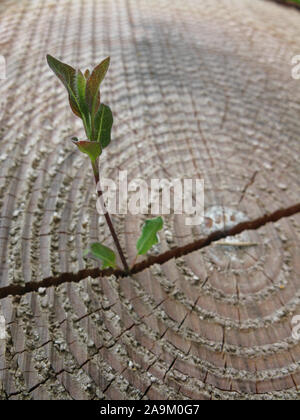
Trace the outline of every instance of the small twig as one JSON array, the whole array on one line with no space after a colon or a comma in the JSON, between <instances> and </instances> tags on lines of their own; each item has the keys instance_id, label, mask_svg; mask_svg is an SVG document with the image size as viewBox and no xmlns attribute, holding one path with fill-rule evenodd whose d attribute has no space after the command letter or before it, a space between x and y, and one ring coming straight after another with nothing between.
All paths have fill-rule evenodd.
<instances>
[{"instance_id":1,"label":"small twig","mask_svg":"<svg viewBox=\"0 0 300 420\"><path fill-rule=\"evenodd\" d=\"M103 210L104 215L112 236L117 249L121 259L125 272L129 274L130 270L125 257L121 246L117 235L112 222L109 214L105 205L103 198L103 194L102 190L97 187L100 185L100 177L98 164L99 164L98 158L95 163L92 163L92 166L95 180L97 189L97 193Z\"/></svg>"}]
</instances>

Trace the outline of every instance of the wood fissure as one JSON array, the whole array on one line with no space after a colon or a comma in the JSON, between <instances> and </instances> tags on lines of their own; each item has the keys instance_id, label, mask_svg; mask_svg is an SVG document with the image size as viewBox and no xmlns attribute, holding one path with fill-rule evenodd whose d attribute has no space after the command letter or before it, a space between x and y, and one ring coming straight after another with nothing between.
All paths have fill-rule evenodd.
<instances>
[{"instance_id":1,"label":"wood fissure","mask_svg":"<svg viewBox=\"0 0 300 420\"><path fill-rule=\"evenodd\" d=\"M212 234L205 238L200 239L192 243L179 247L173 249L155 257L151 257L135 265L130 271L131 276L142 272L156 264L162 265L174 258L176 259L185 256L208 246L215 242L230 236L234 236L246 231L256 230L264 226L269 223L274 223L280 220L300 213L300 203L299 203L285 209L280 209L270 214L267 214L254 220L242 222L227 230L213 232ZM58 286L64 283L68 283L72 282L77 283L89 277L93 278L102 277L109 277L113 275L117 278L125 278L129 274L122 270L116 270L110 269L102 270L98 268L80 270L78 273L63 273L57 276L46 278L39 282L28 282L25 286L15 285L11 285L6 287L0 288L0 300L10 295L15 296L21 296L31 292L36 292L40 288L46 288Z\"/></svg>"},{"instance_id":2,"label":"wood fissure","mask_svg":"<svg viewBox=\"0 0 300 420\"><path fill-rule=\"evenodd\" d=\"M300 85L297 72L300 32L298 9L263 0L138 0L120 0L42 1L32 7L31 1L3 0L0 4L1 54L7 62L7 79L0 82L0 322L5 321L7 340L0 340L0 399L72 399L77 400L156 399L299 399L300 373L300 344L293 333L294 319L300 312L300 220L299 111ZM101 174L106 203L106 180L121 180L120 173L127 170L128 187L133 181L203 179L205 186L205 219L201 226L187 226L184 216L173 211L165 216L159 243L144 257L134 261L138 237L152 207L135 213L110 209L111 219L119 244L114 241L104 215L96 210L97 197L88 158L80 154L69 139L73 137L84 139L82 123L70 111L64 89L47 66L45 55L50 54L78 68L92 68L104 58L111 55L111 67L102 85L101 100L110 106L114 115L112 142L101 157ZM116 246L131 264L133 274L127 275L120 262L120 271L104 270L83 258L83 250L97 240L112 249ZM126 190L121 181L118 190ZM128 200L136 193L128 191Z\"/></svg>"}]
</instances>

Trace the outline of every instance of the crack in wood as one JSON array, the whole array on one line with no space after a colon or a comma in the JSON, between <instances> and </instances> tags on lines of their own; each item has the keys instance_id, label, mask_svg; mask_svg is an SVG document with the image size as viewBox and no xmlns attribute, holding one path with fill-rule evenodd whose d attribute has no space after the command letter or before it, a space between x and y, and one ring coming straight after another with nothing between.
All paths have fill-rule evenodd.
<instances>
[{"instance_id":1,"label":"crack in wood","mask_svg":"<svg viewBox=\"0 0 300 420\"><path fill-rule=\"evenodd\" d=\"M131 275L141 273L155 264L162 265L175 258L176 259L182 257L209 246L215 242L230 236L234 236L240 234L245 231L256 230L264 226L269 223L275 223L281 219L293 216L300 213L300 203L299 203L284 209L280 209L272 213L266 214L258 218L240 223L229 229L214 232L206 237L180 247L177 247L159 255L151 257L139 263L135 264L130 273ZM124 278L129 276L125 271L109 269L103 270L99 268L93 268L91 269L85 269L81 270L76 273L66 272L59 275L46 278L38 282L28 282L23 286L14 284L0 288L0 299L4 299L10 295L15 296L21 296L31 292L37 292L39 288L46 288L58 286L65 283L77 283L89 277L93 278L102 277L108 277L113 275L117 278Z\"/></svg>"},{"instance_id":2,"label":"crack in wood","mask_svg":"<svg viewBox=\"0 0 300 420\"><path fill-rule=\"evenodd\" d=\"M239 204L241 204L241 203L245 197L248 190L254 183L256 179L258 172L259 171L255 171L251 178L245 186L242 192L241 197L239 201Z\"/></svg>"}]
</instances>

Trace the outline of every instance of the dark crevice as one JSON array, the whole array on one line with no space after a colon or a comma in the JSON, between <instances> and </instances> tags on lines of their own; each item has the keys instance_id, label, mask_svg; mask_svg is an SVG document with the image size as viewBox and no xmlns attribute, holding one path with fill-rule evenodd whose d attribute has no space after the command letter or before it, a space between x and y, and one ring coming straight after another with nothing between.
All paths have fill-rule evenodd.
<instances>
[{"instance_id":1,"label":"dark crevice","mask_svg":"<svg viewBox=\"0 0 300 420\"><path fill-rule=\"evenodd\" d=\"M155 264L163 264L174 258L179 258L206 247L219 240L230 236L234 236L246 231L259 229L269 223L275 223L283 218L290 217L300 212L300 203L295 205L288 208L278 210L276 212L267 214L259 218L249 221L242 222L231 228L220 231L216 231L207 237L198 240L192 243L179 247L175 248L155 257L152 257L135 265L131 271L132 275L141 272Z\"/></svg>"},{"instance_id":2,"label":"dark crevice","mask_svg":"<svg viewBox=\"0 0 300 420\"><path fill-rule=\"evenodd\" d=\"M136 274L141 273L155 264L162 265L175 258L179 258L187 255L211 245L212 243L230 236L234 236L246 231L259 229L269 223L274 223L280 220L300 213L300 203L293 206L270 213L251 221L246 221L238 224L232 228L214 232L205 238L200 239L196 241L183 246L174 248L157 256L151 257L139 263L135 264L131 270L131 274ZM40 288L46 288L72 282L76 283L89 277L93 278L102 277L107 277L113 275L120 279L129 276L125 271L109 269L103 270L99 268L83 269L76 273L69 272L63 273L57 276L49 277L44 279L39 282L29 282L24 285L11 285L0 288L0 299L4 299L10 295L15 296L21 296L31 292L36 292Z\"/></svg>"},{"instance_id":3,"label":"dark crevice","mask_svg":"<svg viewBox=\"0 0 300 420\"><path fill-rule=\"evenodd\" d=\"M48 376L40 382L37 383L28 390L24 391L25 390L15 392L8 395L7 399L9 399L14 396L17 396L21 394L25 393L29 395L39 387L43 385L51 379L55 379L60 375L65 372L71 374L73 373L71 372L69 372L65 369L61 369L61 370L57 372L53 372L52 374Z\"/></svg>"},{"instance_id":4,"label":"dark crevice","mask_svg":"<svg viewBox=\"0 0 300 420\"><path fill-rule=\"evenodd\" d=\"M259 171L255 171L251 178L248 182L244 188L242 192L241 197L239 201L239 204L241 204L241 203L245 197L248 190L254 183L256 179L258 172Z\"/></svg>"}]
</instances>

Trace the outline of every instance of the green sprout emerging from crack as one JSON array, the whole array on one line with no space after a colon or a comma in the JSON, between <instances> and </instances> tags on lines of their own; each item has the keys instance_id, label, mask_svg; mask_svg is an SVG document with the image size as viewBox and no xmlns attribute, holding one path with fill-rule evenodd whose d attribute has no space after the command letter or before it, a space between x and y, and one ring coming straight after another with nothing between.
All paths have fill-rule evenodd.
<instances>
[{"instance_id":1,"label":"green sprout emerging from crack","mask_svg":"<svg viewBox=\"0 0 300 420\"><path fill-rule=\"evenodd\" d=\"M119 240L115 230L110 216L106 208L103 198L103 194L99 187L100 183L99 160L103 150L111 143L111 133L113 122L113 115L111 110L108 106L101 102L100 90L100 86L108 70L111 58L107 58L94 68L91 73L88 69L83 73L47 54L47 61L49 66L65 87L68 93L70 106L74 114L82 120L87 139L83 140L79 140L73 137L72 140L81 152L87 155L90 159L97 188L97 191L108 226L123 265L125 272L129 273L130 270ZM135 261L139 255L145 255L159 240L157 234L163 227L163 221L161 217L146 221L143 227L142 233L137 243L137 254ZM84 251L84 256L88 256L100 260L102 264L102 268L117 268L116 256L113 250L100 243L92 243L88 249Z\"/></svg>"}]
</instances>

